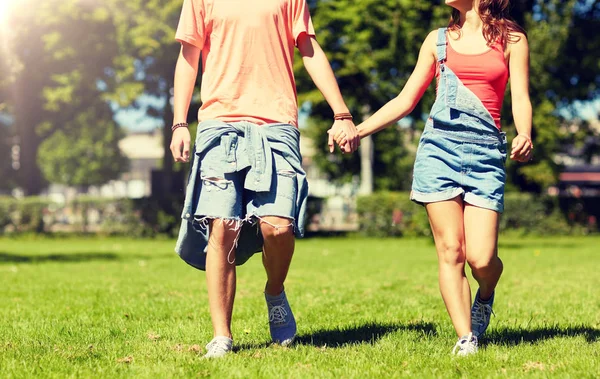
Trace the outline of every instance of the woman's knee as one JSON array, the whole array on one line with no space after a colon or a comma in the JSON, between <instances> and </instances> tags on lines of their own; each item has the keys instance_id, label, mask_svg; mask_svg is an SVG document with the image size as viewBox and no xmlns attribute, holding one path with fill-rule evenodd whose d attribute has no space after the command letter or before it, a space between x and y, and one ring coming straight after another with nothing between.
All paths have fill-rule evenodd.
<instances>
[{"instance_id":1,"label":"woman's knee","mask_svg":"<svg viewBox=\"0 0 600 379\"><path fill-rule=\"evenodd\" d=\"M441 240L437 245L438 256L440 264L453 265L460 266L464 265L465 261L465 254L464 243L459 240Z\"/></svg>"},{"instance_id":2,"label":"woman's knee","mask_svg":"<svg viewBox=\"0 0 600 379\"><path fill-rule=\"evenodd\" d=\"M491 269L496 270L503 270L503 264L500 258L495 254L490 255L486 255L467 259L468 263L472 270L476 272L479 271L486 271Z\"/></svg>"}]
</instances>

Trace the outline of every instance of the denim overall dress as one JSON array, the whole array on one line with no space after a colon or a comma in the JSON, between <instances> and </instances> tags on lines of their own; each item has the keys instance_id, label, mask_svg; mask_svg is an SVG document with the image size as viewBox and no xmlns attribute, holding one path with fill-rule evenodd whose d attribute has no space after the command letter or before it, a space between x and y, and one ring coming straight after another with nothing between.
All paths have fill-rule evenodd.
<instances>
[{"instance_id":1,"label":"denim overall dress","mask_svg":"<svg viewBox=\"0 0 600 379\"><path fill-rule=\"evenodd\" d=\"M421 204L450 200L460 195L465 203L499 212L504 212L504 188L506 179L505 164L507 153L506 134L498 130L492 116L475 94L467 88L446 64L447 28L442 28L438 30L437 53L440 72L436 99L420 140L414 165L411 200Z\"/></svg>"}]
</instances>

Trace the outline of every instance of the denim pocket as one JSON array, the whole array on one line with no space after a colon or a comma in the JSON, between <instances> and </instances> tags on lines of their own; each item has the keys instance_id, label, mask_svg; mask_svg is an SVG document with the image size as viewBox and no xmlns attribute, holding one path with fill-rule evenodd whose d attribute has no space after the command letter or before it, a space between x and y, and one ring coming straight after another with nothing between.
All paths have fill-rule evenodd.
<instances>
[{"instance_id":1,"label":"denim pocket","mask_svg":"<svg viewBox=\"0 0 600 379\"><path fill-rule=\"evenodd\" d=\"M236 150L238 142L238 134L231 132L227 134L222 136L221 137L220 144L225 156L226 163L231 163L236 162Z\"/></svg>"}]
</instances>

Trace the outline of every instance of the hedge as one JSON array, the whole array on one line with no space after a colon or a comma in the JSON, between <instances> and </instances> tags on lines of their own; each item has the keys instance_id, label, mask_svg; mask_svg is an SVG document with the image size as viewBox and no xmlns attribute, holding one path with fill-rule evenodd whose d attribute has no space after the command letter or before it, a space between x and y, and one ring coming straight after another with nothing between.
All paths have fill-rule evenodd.
<instances>
[{"instance_id":1,"label":"hedge","mask_svg":"<svg viewBox=\"0 0 600 379\"><path fill-rule=\"evenodd\" d=\"M180 199L110 199L81 196L70 202L64 203L54 202L47 198L29 197L18 199L11 197L0 197L0 234L31 233L51 233L55 232L78 233L94 233L106 235L125 235L137 237L160 235L175 236L178 230L180 221L179 216L181 203Z\"/></svg>"},{"instance_id":2,"label":"hedge","mask_svg":"<svg viewBox=\"0 0 600 379\"><path fill-rule=\"evenodd\" d=\"M409 193L399 192L380 192L367 196L359 197L357 203L357 209L359 220L359 231L362 235L377 237L419 236L430 236L431 233L426 213L423 207L409 200ZM559 204L558 198L527 193L508 193L505 197L505 211L500 220L500 232L515 231L525 234L547 235L562 234L583 234L597 231L594 226L590 227L581 222L575 222L566 217Z\"/></svg>"}]
</instances>

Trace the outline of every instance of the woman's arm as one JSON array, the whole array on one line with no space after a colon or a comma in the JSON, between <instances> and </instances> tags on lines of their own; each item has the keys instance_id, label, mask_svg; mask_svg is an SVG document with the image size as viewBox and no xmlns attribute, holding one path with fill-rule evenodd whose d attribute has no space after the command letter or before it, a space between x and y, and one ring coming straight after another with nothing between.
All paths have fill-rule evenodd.
<instances>
[{"instance_id":1,"label":"woman's arm","mask_svg":"<svg viewBox=\"0 0 600 379\"><path fill-rule=\"evenodd\" d=\"M531 140L532 122L532 108L529 95L529 50L526 36L520 33L517 33L513 36L519 40L509 44L509 63L512 107L513 117L518 135L512 140L512 147L510 158L522 162L530 161L533 145Z\"/></svg>"},{"instance_id":2,"label":"woman's arm","mask_svg":"<svg viewBox=\"0 0 600 379\"><path fill-rule=\"evenodd\" d=\"M436 64L435 43L437 39L437 31L433 31L425 39L421 47L417 63L413 72L399 95L390 101L365 121L358 126L359 136L362 138L378 131L406 116L413 110L431 82L435 74Z\"/></svg>"},{"instance_id":3,"label":"woman's arm","mask_svg":"<svg viewBox=\"0 0 600 379\"><path fill-rule=\"evenodd\" d=\"M176 66L174 80L174 96L173 103L174 116L173 125L180 123L185 123L187 119L187 115L197 77L199 61L201 50L197 47L188 43L182 43L180 52ZM189 160L190 140L190 134L188 128L176 128L173 133L170 148L176 162L186 162Z\"/></svg>"},{"instance_id":4,"label":"woman's arm","mask_svg":"<svg viewBox=\"0 0 600 379\"><path fill-rule=\"evenodd\" d=\"M343 99L335 77L328 60L325 54L315 38L304 33L298 37L297 46L303 60L304 65L311 78L326 100L335 114L350 113ZM346 145L341 145L344 152L353 152L358 148L359 142L359 138L354 123L350 120L336 120L329 134L329 143L330 151L333 152L333 135L339 132L345 134L347 143Z\"/></svg>"}]
</instances>

